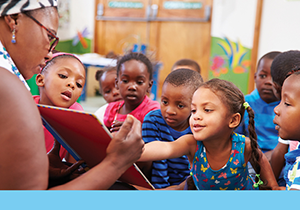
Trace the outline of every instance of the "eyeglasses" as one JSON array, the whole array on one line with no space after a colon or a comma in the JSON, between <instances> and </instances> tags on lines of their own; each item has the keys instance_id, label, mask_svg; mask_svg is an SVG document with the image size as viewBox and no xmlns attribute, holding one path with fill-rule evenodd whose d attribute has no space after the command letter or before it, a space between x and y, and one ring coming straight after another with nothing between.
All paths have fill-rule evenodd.
<instances>
[{"instance_id":1,"label":"eyeglasses","mask_svg":"<svg viewBox=\"0 0 300 210\"><path fill-rule=\"evenodd\" d=\"M56 46L58 44L59 38L60 37L58 37L52 32L37 20L33 17L30 15L26 13L22 13L24 14L30 18L43 28L47 31L48 36L50 44L49 52L53 52L52 51Z\"/></svg>"}]
</instances>

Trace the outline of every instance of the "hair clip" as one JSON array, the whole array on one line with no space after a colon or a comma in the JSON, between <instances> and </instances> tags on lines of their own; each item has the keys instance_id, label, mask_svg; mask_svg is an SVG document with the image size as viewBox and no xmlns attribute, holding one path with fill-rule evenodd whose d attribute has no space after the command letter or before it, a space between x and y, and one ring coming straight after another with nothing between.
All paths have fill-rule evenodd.
<instances>
[{"instance_id":1,"label":"hair clip","mask_svg":"<svg viewBox=\"0 0 300 210\"><path fill-rule=\"evenodd\" d=\"M254 183L253 186L254 187L256 188L260 186L258 185L262 185L263 183L263 182L260 178L260 174L256 174L257 179L258 177L258 182Z\"/></svg>"},{"instance_id":2,"label":"hair clip","mask_svg":"<svg viewBox=\"0 0 300 210\"><path fill-rule=\"evenodd\" d=\"M249 104L248 102L244 102L243 105L244 108L246 109L251 106Z\"/></svg>"}]
</instances>

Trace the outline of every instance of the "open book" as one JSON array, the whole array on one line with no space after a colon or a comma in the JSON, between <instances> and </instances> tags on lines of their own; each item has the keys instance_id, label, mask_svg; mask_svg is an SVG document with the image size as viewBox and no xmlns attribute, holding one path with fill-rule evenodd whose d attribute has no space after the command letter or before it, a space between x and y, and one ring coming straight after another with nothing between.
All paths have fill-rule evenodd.
<instances>
[{"instance_id":1,"label":"open book","mask_svg":"<svg viewBox=\"0 0 300 210\"><path fill-rule=\"evenodd\" d=\"M106 149L110 142L112 137L105 125L101 123L97 117L92 113L50 106L42 105L37 105L41 115L43 123L46 128L76 160L84 160L87 166L91 168L101 162L106 157ZM154 188L137 166L134 163L119 179L120 181L152 189Z\"/></svg>"}]
</instances>

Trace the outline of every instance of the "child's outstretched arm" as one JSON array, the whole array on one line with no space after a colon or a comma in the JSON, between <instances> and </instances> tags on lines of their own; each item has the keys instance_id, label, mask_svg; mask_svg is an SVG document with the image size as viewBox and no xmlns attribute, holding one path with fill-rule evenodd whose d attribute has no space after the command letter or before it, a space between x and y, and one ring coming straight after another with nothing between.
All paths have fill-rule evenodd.
<instances>
[{"instance_id":1,"label":"child's outstretched arm","mask_svg":"<svg viewBox=\"0 0 300 210\"><path fill-rule=\"evenodd\" d=\"M144 146L144 150L142 154L140 159L137 161L151 161L168 159L180 157L184 155L191 156L190 154L196 143L194 139L192 134L189 134L182 136L178 139L176 141L170 142L166 142L156 141L148 143Z\"/></svg>"},{"instance_id":2,"label":"child's outstretched arm","mask_svg":"<svg viewBox=\"0 0 300 210\"><path fill-rule=\"evenodd\" d=\"M281 189L278 185L278 184L275 178L273 171L269 162L267 159L267 158L262 152L259 148L258 150L260 157L258 163L260 166L260 177L263 182L268 184L266 186L270 187L273 190L277 190ZM250 140L249 138L246 138L245 153L245 161L247 161L247 163L250 159L250 163L253 165L255 165L255 164L250 158L252 150Z\"/></svg>"}]
</instances>

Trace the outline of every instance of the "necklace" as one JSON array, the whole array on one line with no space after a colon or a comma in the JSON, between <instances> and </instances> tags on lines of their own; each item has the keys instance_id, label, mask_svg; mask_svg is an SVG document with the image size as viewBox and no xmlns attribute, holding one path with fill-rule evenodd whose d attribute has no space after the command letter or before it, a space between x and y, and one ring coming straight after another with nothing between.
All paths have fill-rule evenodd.
<instances>
[{"instance_id":1,"label":"necklace","mask_svg":"<svg viewBox=\"0 0 300 210\"><path fill-rule=\"evenodd\" d=\"M30 90L30 89L27 83L24 78L19 71L12 60L10 56L5 48L1 43L0 41L1 48L2 46L3 52L1 49L0 51L0 55L4 56L3 57L4 62L8 62L9 66L9 69L8 70L14 74L21 80L28 90Z\"/></svg>"}]
</instances>

